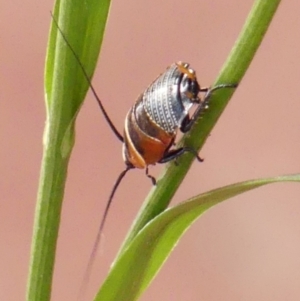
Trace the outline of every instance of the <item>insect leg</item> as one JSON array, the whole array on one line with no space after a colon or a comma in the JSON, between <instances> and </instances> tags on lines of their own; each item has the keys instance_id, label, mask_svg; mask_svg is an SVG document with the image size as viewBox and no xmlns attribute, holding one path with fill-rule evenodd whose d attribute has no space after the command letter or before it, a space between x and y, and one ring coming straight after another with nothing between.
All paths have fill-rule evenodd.
<instances>
[{"instance_id":1,"label":"insect leg","mask_svg":"<svg viewBox=\"0 0 300 301\"><path fill-rule=\"evenodd\" d=\"M227 88L236 88L238 84L221 84L209 89L211 88L203 88L199 91L202 92L206 92L205 96L202 102L201 102L191 118L187 117L188 118L184 119L180 127L180 130L184 133L188 132L199 116L207 107L210 98L213 92L220 89Z\"/></svg>"},{"instance_id":2,"label":"insect leg","mask_svg":"<svg viewBox=\"0 0 300 301\"><path fill-rule=\"evenodd\" d=\"M175 160L182 155L187 152L194 154L197 159L199 162L203 162L204 160L198 155L197 151L190 147L183 147L174 150L168 151L164 156L159 162L160 163L164 163L168 162L172 160Z\"/></svg>"},{"instance_id":3,"label":"insect leg","mask_svg":"<svg viewBox=\"0 0 300 301\"><path fill-rule=\"evenodd\" d=\"M146 173L145 171L147 177L151 180L153 185L156 185L156 181L155 177L154 177L149 174L149 169L147 165L146 169Z\"/></svg>"}]
</instances>

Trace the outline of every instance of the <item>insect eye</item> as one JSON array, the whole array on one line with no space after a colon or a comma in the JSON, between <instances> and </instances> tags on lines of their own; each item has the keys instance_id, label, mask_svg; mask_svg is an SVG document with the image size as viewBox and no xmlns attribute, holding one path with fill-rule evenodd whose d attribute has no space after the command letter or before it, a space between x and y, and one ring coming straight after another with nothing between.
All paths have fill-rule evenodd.
<instances>
[{"instance_id":1,"label":"insect eye","mask_svg":"<svg viewBox=\"0 0 300 301\"><path fill-rule=\"evenodd\" d=\"M191 80L189 84L190 88L190 91L196 96L197 96L200 90L200 88L198 82L196 80L192 80L192 82Z\"/></svg>"}]
</instances>

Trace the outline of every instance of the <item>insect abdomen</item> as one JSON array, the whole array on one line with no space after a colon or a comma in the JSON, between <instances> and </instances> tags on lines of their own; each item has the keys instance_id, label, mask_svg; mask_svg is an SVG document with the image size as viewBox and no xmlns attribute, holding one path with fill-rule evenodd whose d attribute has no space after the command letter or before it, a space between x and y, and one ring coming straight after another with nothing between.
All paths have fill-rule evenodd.
<instances>
[{"instance_id":1,"label":"insect abdomen","mask_svg":"<svg viewBox=\"0 0 300 301\"><path fill-rule=\"evenodd\" d=\"M167 133L158 127L145 113L141 99L135 105L128 113L125 120L124 141L124 156L125 162L130 162L135 167L140 168L144 168L148 165L155 164L164 156L165 152L173 142L175 135Z\"/></svg>"}]
</instances>

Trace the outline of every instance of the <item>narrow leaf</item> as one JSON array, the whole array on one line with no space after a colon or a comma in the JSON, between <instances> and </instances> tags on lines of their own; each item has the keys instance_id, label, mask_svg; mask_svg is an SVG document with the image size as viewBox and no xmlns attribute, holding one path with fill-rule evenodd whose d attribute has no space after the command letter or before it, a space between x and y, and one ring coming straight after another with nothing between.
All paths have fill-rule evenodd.
<instances>
[{"instance_id":1,"label":"narrow leaf","mask_svg":"<svg viewBox=\"0 0 300 301\"><path fill-rule=\"evenodd\" d=\"M119 301L121 296L122 301L131 301L136 300L148 286L184 233L192 224L199 217L210 208L219 203L238 195L248 191L268 184L280 182L300 182L300 174L272 178L268 178L243 182L227 186L202 194L165 211L150 222L140 231L114 264L109 274L94 301Z\"/></svg>"}]
</instances>

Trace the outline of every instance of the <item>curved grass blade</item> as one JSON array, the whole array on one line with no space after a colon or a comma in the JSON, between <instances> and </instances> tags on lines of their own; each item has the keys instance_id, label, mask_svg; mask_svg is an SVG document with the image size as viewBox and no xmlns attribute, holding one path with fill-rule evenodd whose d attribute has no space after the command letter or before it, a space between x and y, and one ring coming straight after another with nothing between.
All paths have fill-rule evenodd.
<instances>
[{"instance_id":1,"label":"curved grass blade","mask_svg":"<svg viewBox=\"0 0 300 301\"><path fill-rule=\"evenodd\" d=\"M238 195L248 191L268 184L280 182L300 182L300 174L272 178L268 178L243 182L227 186L202 194L165 211L147 224L136 236L120 256L114 264L109 274L94 301L119 301L121 296L122 301L133 301L137 299L149 285L178 242L180 238L193 223L198 218L209 209L219 203Z\"/></svg>"}]
</instances>

